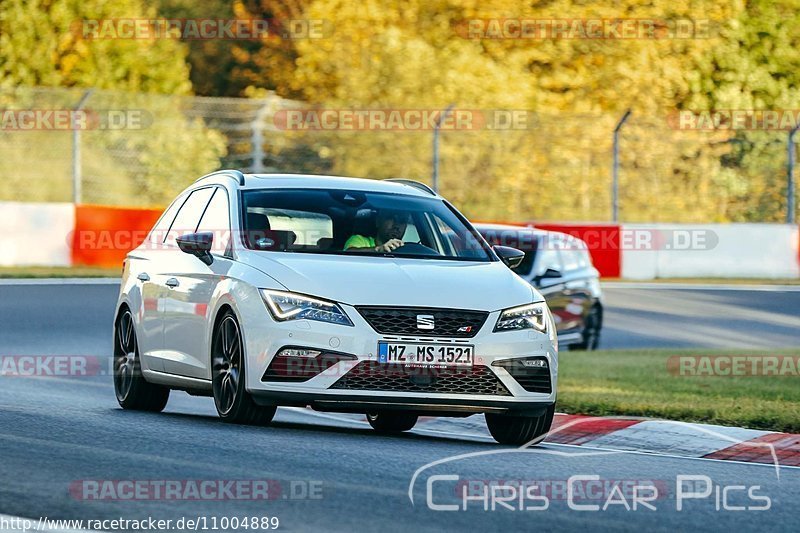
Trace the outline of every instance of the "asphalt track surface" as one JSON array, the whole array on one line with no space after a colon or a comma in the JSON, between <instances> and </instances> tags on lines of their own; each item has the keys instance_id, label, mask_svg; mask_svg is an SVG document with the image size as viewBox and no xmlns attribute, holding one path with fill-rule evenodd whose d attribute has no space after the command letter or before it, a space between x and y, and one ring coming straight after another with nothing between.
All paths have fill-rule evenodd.
<instances>
[{"instance_id":1,"label":"asphalt track surface","mask_svg":"<svg viewBox=\"0 0 800 533\"><path fill-rule=\"evenodd\" d=\"M684 288L671 290L666 288L621 288L625 284L614 284L612 288L604 288L606 312L600 347L606 349L659 348L718 348L723 349L796 347L800 342L800 286L789 287L787 291L777 287L764 286L758 290L747 290L732 285L721 288Z\"/></svg>"},{"instance_id":2,"label":"asphalt track surface","mask_svg":"<svg viewBox=\"0 0 800 533\"><path fill-rule=\"evenodd\" d=\"M282 531L515 531L638 530L705 531L796 530L800 483L800 469L597 450L549 444L525 452L493 444L477 416L452 422L444 432L441 425L420 423L414 431L401 436L381 436L372 432L360 416L341 416L300 409L281 409L269 428L234 427L217 420L211 400L174 392L164 414L125 412L116 405L109 375L57 378L0 377L0 513L37 519L178 519L224 517L279 517ZM608 314L603 347L761 347L797 345L799 292L613 289L607 291ZM111 323L117 287L113 285L0 285L0 355L108 355L111 345ZM268 501L239 498L211 501L159 498L86 500L81 480L112 481L103 485L120 488L118 481L154 482L181 481L184 487L198 481L271 480ZM659 487L659 497L651 502L655 510L642 506L630 511L622 504L601 508L612 492L603 491L586 501L577 490L576 503L600 504L601 511L572 510L560 489L574 475L598 475L602 482ZM544 491L550 503L545 510L520 510L519 500L491 505L492 497L467 502L467 511L439 511L428 508L428 494L435 504L464 505L458 489L465 481L484 488L486 480L522 481L558 488ZM706 475L715 486L707 498L684 501L682 511L677 511L677 476ZM765 502L747 496L769 497L769 510L733 510L729 507L763 506ZM545 500L524 499L523 507L542 507ZM437 478L433 475L458 476L458 480ZM631 505L630 489L622 497Z\"/></svg>"}]
</instances>

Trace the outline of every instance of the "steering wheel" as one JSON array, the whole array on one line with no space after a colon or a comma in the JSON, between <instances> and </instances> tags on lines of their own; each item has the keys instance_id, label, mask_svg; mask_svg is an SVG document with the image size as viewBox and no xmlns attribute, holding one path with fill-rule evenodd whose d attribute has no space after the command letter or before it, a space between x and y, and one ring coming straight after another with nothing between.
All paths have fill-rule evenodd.
<instances>
[{"instance_id":1,"label":"steering wheel","mask_svg":"<svg viewBox=\"0 0 800 533\"><path fill-rule=\"evenodd\" d=\"M406 254L411 255L417 255L438 256L442 254L433 249L420 243L409 242L395 249L392 253Z\"/></svg>"}]
</instances>

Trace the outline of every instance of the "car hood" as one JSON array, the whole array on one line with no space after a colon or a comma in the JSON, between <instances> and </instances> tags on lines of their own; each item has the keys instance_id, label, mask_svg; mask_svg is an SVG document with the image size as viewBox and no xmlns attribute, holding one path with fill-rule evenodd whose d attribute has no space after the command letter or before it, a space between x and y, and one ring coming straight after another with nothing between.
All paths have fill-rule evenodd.
<instances>
[{"instance_id":1,"label":"car hood","mask_svg":"<svg viewBox=\"0 0 800 533\"><path fill-rule=\"evenodd\" d=\"M375 257L360 257L353 255L330 255L274 252L250 252L242 260L265 273L289 290L352 305L370 305L440 307L492 311L543 300L539 293L500 262L469 262L441 260Z\"/></svg>"}]
</instances>

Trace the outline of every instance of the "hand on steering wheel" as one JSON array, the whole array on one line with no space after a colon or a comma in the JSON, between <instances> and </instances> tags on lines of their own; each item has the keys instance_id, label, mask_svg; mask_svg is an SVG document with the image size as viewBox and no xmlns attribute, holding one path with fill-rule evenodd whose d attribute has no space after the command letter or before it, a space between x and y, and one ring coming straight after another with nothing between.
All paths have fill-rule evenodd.
<instances>
[{"instance_id":1,"label":"hand on steering wheel","mask_svg":"<svg viewBox=\"0 0 800 533\"><path fill-rule=\"evenodd\" d=\"M402 240L398 239L391 239L383 244L375 247L375 252L380 252L391 253L396 249L401 247L405 244Z\"/></svg>"}]
</instances>

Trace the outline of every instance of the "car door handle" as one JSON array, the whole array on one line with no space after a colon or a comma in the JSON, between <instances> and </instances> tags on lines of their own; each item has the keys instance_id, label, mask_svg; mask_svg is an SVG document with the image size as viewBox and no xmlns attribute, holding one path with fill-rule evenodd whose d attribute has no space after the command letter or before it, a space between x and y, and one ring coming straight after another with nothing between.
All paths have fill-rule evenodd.
<instances>
[{"instance_id":1,"label":"car door handle","mask_svg":"<svg viewBox=\"0 0 800 533\"><path fill-rule=\"evenodd\" d=\"M144 282L150 281L150 278L148 274L146 273L140 273L137 277L138 280Z\"/></svg>"},{"instance_id":2,"label":"car door handle","mask_svg":"<svg viewBox=\"0 0 800 533\"><path fill-rule=\"evenodd\" d=\"M166 286L173 288L177 287L179 285L179 281L175 278L171 278L166 281Z\"/></svg>"}]
</instances>

